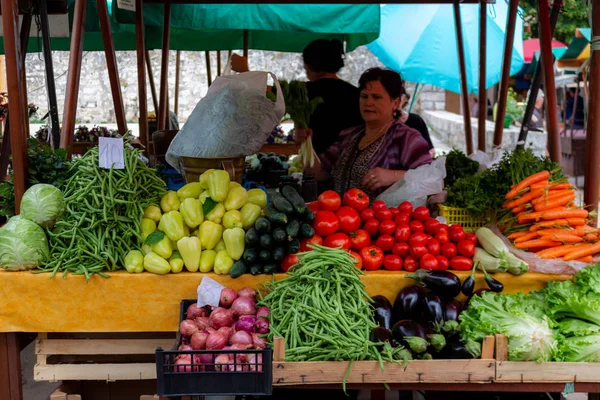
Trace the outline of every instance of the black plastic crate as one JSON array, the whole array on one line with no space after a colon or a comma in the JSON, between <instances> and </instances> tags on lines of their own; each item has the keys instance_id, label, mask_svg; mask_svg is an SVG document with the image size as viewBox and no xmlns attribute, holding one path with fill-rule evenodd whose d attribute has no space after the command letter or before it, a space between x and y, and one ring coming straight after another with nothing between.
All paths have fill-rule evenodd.
<instances>
[{"instance_id":1,"label":"black plastic crate","mask_svg":"<svg viewBox=\"0 0 600 400\"><path fill-rule=\"evenodd\" d=\"M180 396L220 395L272 395L272 360L273 352L271 348L259 350L197 350L183 351L177 350L183 339L178 332L176 346L171 350L164 350L160 347L156 351L157 381L157 391L159 396L175 397ZM221 354L234 354L233 363L217 364L215 359ZM180 323L185 317L185 312L189 306L197 300L183 300L180 305ZM262 355L262 363L243 364L237 359L243 357L258 359L258 355ZM175 358L183 355L189 355L191 359L191 364L175 364ZM204 362L200 364L198 359L202 354Z\"/></svg>"}]
</instances>

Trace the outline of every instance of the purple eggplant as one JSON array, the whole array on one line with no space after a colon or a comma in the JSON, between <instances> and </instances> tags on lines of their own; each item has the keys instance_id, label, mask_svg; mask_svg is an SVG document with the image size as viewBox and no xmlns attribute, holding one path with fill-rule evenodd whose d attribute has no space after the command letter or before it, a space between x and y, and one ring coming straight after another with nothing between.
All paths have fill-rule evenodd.
<instances>
[{"instance_id":1,"label":"purple eggplant","mask_svg":"<svg viewBox=\"0 0 600 400\"><path fill-rule=\"evenodd\" d=\"M393 307L393 322L410 319L419 319L421 312L422 304L425 293L421 287L417 285L411 285L413 286L408 286L402 289L395 299Z\"/></svg>"},{"instance_id":2,"label":"purple eggplant","mask_svg":"<svg viewBox=\"0 0 600 400\"><path fill-rule=\"evenodd\" d=\"M428 293L424 298L423 302L425 315L429 323L430 322L444 322L444 305L440 297L432 293Z\"/></svg>"},{"instance_id":3,"label":"purple eggplant","mask_svg":"<svg viewBox=\"0 0 600 400\"><path fill-rule=\"evenodd\" d=\"M379 326L384 328L388 330L392 328L392 306L390 302L386 297L379 295L372 297L373 302L372 304L375 309L374 315L375 321Z\"/></svg>"},{"instance_id":4,"label":"purple eggplant","mask_svg":"<svg viewBox=\"0 0 600 400\"><path fill-rule=\"evenodd\" d=\"M444 347L440 353L440 357L446 359L472 359L478 357L477 352L476 346L471 346L470 347L471 343L465 344L457 340L455 340L450 342Z\"/></svg>"},{"instance_id":5,"label":"purple eggplant","mask_svg":"<svg viewBox=\"0 0 600 400\"><path fill-rule=\"evenodd\" d=\"M395 340L401 344L404 342L404 337L420 337L424 339L426 338L426 334L425 330L421 325L414 321L410 320L403 320L398 322L393 326L392 331L392 335Z\"/></svg>"},{"instance_id":6,"label":"purple eggplant","mask_svg":"<svg viewBox=\"0 0 600 400\"><path fill-rule=\"evenodd\" d=\"M462 310L462 303L455 299L450 299L444 303L444 320L447 321L451 320L458 321L458 318Z\"/></svg>"},{"instance_id":7,"label":"purple eggplant","mask_svg":"<svg viewBox=\"0 0 600 400\"><path fill-rule=\"evenodd\" d=\"M452 298L456 297L461 292L461 281L456 275L449 271L436 271L422 270L422 269L410 274L406 275L406 278L414 279L415 280L426 288L443 297Z\"/></svg>"},{"instance_id":8,"label":"purple eggplant","mask_svg":"<svg viewBox=\"0 0 600 400\"><path fill-rule=\"evenodd\" d=\"M387 342L391 344L392 344L392 336L390 330L380 326L372 329L371 334L371 341L377 343L383 343Z\"/></svg>"}]
</instances>

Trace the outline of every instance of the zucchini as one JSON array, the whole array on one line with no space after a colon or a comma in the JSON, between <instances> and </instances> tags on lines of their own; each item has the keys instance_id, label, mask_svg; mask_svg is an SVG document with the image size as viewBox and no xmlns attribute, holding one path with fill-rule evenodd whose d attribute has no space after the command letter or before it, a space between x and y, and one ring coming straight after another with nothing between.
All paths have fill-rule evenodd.
<instances>
[{"instance_id":1,"label":"zucchini","mask_svg":"<svg viewBox=\"0 0 600 400\"><path fill-rule=\"evenodd\" d=\"M229 276L234 279L238 278L245 273L246 273L246 267L245 263L241 260L237 260L231 268L229 272Z\"/></svg>"},{"instance_id":2,"label":"zucchini","mask_svg":"<svg viewBox=\"0 0 600 400\"><path fill-rule=\"evenodd\" d=\"M285 224L289 221L288 220L287 216L283 213L276 210L272 205L267 205L269 206L265 207L263 211L264 211L265 215L271 222L281 224Z\"/></svg>"},{"instance_id":3,"label":"zucchini","mask_svg":"<svg viewBox=\"0 0 600 400\"><path fill-rule=\"evenodd\" d=\"M290 241L297 237L299 232L300 225L298 221L294 220L288 223L286 227L286 233Z\"/></svg>"},{"instance_id":4,"label":"zucchini","mask_svg":"<svg viewBox=\"0 0 600 400\"><path fill-rule=\"evenodd\" d=\"M286 254L286 250L282 247L277 247L273 250L272 255L273 260L278 261L282 261Z\"/></svg>"},{"instance_id":5,"label":"zucchini","mask_svg":"<svg viewBox=\"0 0 600 400\"><path fill-rule=\"evenodd\" d=\"M259 217L255 223L255 228L258 233L267 233L271 231L271 225L268 219L267 218Z\"/></svg>"},{"instance_id":6,"label":"zucchini","mask_svg":"<svg viewBox=\"0 0 600 400\"><path fill-rule=\"evenodd\" d=\"M264 266L263 272L266 274L273 274L275 273L277 269L277 265L273 264L268 264Z\"/></svg>"},{"instance_id":7,"label":"zucchini","mask_svg":"<svg viewBox=\"0 0 600 400\"><path fill-rule=\"evenodd\" d=\"M303 213L304 221L308 223L312 223L313 222L315 218L315 214L314 213L311 209L307 207L304 214Z\"/></svg>"},{"instance_id":8,"label":"zucchini","mask_svg":"<svg viewBox=\"0 0 600 400\"><path fill-rule=\"evenodd\" d=\"M478 242L488 253L497 258L501 258L504 262L509 253L509 250L502 240L492 232L489 228L483 227L476 230L476 235Z\"/></svg>"},{"instance_id":9,"label":"zucchini","mask_svg":"<svg viewBox=\"0 0 600 400\"><path fill-rule=\"evenodd\" d=\"M263 270L263 269L262 265L258 264L255 264L250 267L250 273L253 275L261 274Z\"/></svg>"},{"instance_id":10,"label":"zucchini","mask_svg":"<svg viewBox=\"0 0 600 400\"><path fill-rule=\"evenodd\" d=\"M265 263L271 260L271 252L265 249L263 250L261 250L259 254L259 261Z\"/></svg>"},{"instance_id":11,"label":"zucchini","mask_svg":"<svg viewBox=\"0 0 600 400\"><path fill-rule=\"evenodd\" d=\"M290 203L294 209L297 214L304 214L306 209L306 205L303 198L301 197L293 187L287 185L282 188L281 193Z\"/></svg>"},{"instance_id":12,"label":"zucchini","mask_svg":"<svg viewBox=\"0 0 600 400\"><path fill-rule=\"evenodd\" d=\"M274 242L273 238L270 234L266 233L262 235L261 236L259 242L261 248L264 249L271 249L273 246L273 242Z\"/></svg>"},{"instance_id":13,"label":"zucchini","mask_svg":"<svg viewBox=\"0 0 600 400\"><path fill-rule=\"evenodd\" d=\"M256 229L252 228L246 232L245 239L245 243L248 245L254 245L258 243L259 241L259 235Z\"/></svg>"},{"instance_id":14,"label":"zucchini","mask_svg":"<svg viewBox=\"0 0 600 400\"><path fill-rule=\"evenodd\" d=\"M274 191L271 195L271 201L276 209L280 212L284 213L285 214L291 214L294 212L294 208L293 208L291 203L283 197L280 193Z\"/></svg>"},{"instance_id":15,"label":"zucchini","mask_svg":"<svg viewBox=\"0 0 600 400\"><path fill-rule=\"evenodd\" d=\"M281 228L277 228L273 231L272 236L274 241L278 243L282 243L286 241L287 236L285 231Z\"/></svg>"},{"instance_id":16,"label":"zucchini","mask_svg":"<svg viewBox=\"0 0 600 400\"><path fill-rule=\"evenodd\" d=\"M289 252L293 254L298 252L300 249L300 241L297 239L295 239L291 241L289 245Z\"/></svg>"},{"instance_id":17,"label":"zucchini","mask_svg":"<svg viewBox=\"0 0 600 400\"><path fill-rule=\"evenodd\" d=\"M244 252L242 257L243 261L249 265L253 264L253 263L257 262L258 258L258 252L256 249L252 248L247 248Z\"/></svg>"},{"instance_id":18,"label":"zucchini","mask_svg":"<svg viewBox=\"0 0 600 400\"><path fill-rule=\"evenodd\" d=\"M481 270L484 268L486 272L490 273L505 272L507 268L506 263L500 259L493 256L485 250L477 247L473 258L473 262L478 265L478 269Z\"/></svg>"},{"instance_id":19,"label":"zucchini","mask_svg":"<svg viewBox=\"0 0 600 400\"><path fill-rule=\"evenodd\" d=\"M307 223L303 223L300 227L300 237L307 238L311 238L315 235L315 231L311 225Z\"/></svg>"}]
</instances>

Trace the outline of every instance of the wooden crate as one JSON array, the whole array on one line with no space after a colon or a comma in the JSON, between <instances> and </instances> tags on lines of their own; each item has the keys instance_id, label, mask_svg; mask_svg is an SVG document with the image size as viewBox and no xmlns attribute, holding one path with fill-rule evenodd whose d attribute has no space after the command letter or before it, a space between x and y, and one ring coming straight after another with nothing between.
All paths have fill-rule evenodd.
<instances>
[{"instance_id":1,"label":"wooden crate","mask_svg":"<svg viewBox=\"0 0 600 400\"><path fill-rule=\"evenodd\" d=\"M155 349L159 347L170 350L175 343L175 333L168 333L128 333L118 334L114 333L98 334L65 334L39 333L35 346L37 361L34 367L34 381L79 381L90 380L103 381L140 380L156 380Z\"/></svg>"},{"instance_id":2,"label":"wooden crate","mask_svg":"<svg viewBox=\"0 0 600 400\"><path fill-rule=\"evenodd\" d=\"M490 336L485 339L482 351L482 359L470 360L419 360L409 361L408 365L391 363L384 363L384 372L377 361L362 361L354 362L350 373L346 379L346 383L351 384L440 383L488 383L494 380L496 363L493 358L494 350L494 337ZM277 338L274 344L273 379L274 386L341 384L344 380L350 362L284 362L285 352L283 339Z\"/></svg>"},{"instance_id":3,"label":"wooden crate","mask_svg":"<svg viewBox=\"0 0 600 400\"><path fill-rule=\"evenodd\" d=\"M75 381L65 382L49 396L48 400L104 400L108 399L119 400L168 400L155 395L140 393L153 393L156 389L156 385L155 381L133 382L121 381L117 382Z\"/></svg>"},{"instance_id":4,"label":"wooden crate","mask_svg":"<svg viewBox=\"0 0 600 400\"><path fill-rule=\"evenodd\" d=\"M539 363L535 362L518 362L508 361L508 339L503 335L496 335L496 373L495 382L500 383L600 383L600 363L548 362Z\"/></svg>"}]
</instances>

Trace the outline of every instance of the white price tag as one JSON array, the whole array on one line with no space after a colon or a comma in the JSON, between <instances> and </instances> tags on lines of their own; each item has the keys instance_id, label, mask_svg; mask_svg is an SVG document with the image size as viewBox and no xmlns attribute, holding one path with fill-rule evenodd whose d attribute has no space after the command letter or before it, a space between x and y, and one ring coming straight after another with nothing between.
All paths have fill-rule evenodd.
<instances>
[{"instance_id":1,"label":"white price tag","mask_svg":"<svg viewBox=\"0 0 600 400\"><path fill-rule=\"evenodd\" d=\"M135 0L118 0L117 3L118 8L127 10L131 11L135 11L136 10L135 5Z\"/></svg>"},{"instance_id":2,"label":"white price tag","mask_svg":"<svg viewBox=\"0 0 600 400\"><path fill-rule=\"evenodd\" d=\"M225 287L214 280L207 277L203 277L200 284L197 289L198 299L198 306L201 307L208 305L215 307L219 306L221 292Z\"/></svg>"},{"instance_id":3,"label":"white price tag","mask_svg":"<svg viewBox=\"0 0 600 400\"><path fill-rule=\"evenodd\" d=\"M99 167L109 169L111 168L120 169L125 169L124 160L124 149L123 138L115 138L99 137Z\"/></svg>"}]
</instances>

